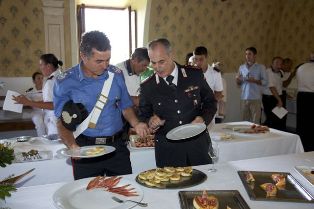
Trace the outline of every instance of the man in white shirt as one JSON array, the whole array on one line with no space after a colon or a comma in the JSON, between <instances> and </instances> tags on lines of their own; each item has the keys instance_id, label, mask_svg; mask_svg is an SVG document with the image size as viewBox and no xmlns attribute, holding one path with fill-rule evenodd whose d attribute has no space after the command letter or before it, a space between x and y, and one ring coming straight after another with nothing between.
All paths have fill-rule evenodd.
<instances>
[{"instance_id":1,"label":"man in white shirt","mask_svg":"<svg viewBox=\"0 0 314 209\"><path fill-rule=\"evenodd\" d=\"M140 81L140 74L146 70L148 66L150 61L147 50L146 48L136 48L131 57L131 59L129 59L116 65L116 66L122 70L127 88L128 92L130 95L132 99L133 103L135 107L138 107L139 103L139 99Z\"/></svg>"},{"instance_id":2,"label":"man in white shirt","mask_svg":"<svg viewBox=\"0 0 314 209\"><path fill-rule=\"evenodd\" d=\"M314 144L312 131L313 129L312 123L313 124L314 113L313 109L314 95L314 54L312 52L310 62L301 65L297 70L296 76L298 84L297 105L297 132L300 137L305 151L314 151Z\"/></svg>"},{"instance_id":3,"label":"man in white shirt","mask_svg":"<svg viewBox=\"0 0 314 209\"><path fill-rule=\"evenodd\" d=\"M204 74L204 76L208 84L214 93L215 97L218 102L223 98L223 87L221 74L219 69L208 64L208 52L206 47L202 46L197 46L199 47L196 47L193 53L194 57L194 62L197 67L201 68ZM215 119L213 119L211 123L207 126L209 130L215 123Z\"/></svg>"},{"instance_id":4,"label":"man in white shirt","mask_svg":"<svg viewBox=\"0 0 314 209\"><path fill-rule=\"evenodd\" d=\"M283 103L281 98L282 94L283 72L281 71L283 60L281 57L274 57L272 61L272 63L271 67L266 70L266 72L268 80L268 86L264 89L263 94L262 100L264 109L264 111L266 118L264 124L268 126L276 129L283 130L285 129L285 121L283 118L281 119L276 116L272 111L276 106L278 107L282 107Z\"/></svg>"}]
</instances>

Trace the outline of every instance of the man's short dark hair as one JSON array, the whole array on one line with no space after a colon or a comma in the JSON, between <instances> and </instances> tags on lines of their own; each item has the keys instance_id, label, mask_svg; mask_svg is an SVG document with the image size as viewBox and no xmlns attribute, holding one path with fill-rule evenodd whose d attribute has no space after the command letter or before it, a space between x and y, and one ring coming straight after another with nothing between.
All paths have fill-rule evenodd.
<instances>
[{"instance_id":1,"label":"man's short dark hair","mask_svg":"<svg viewBox=\"0 0 314 209\"><path fill-rule=\"evenodd\" d=\"M197 46L193 52L194 55L205 55L206 58L208 56L208 52L206 47L202 46L198 46L198 48Z\"/></svg>"},{"instance_id":2,"label":"man's short dark hair","mask_svg":"<svg viewBox=\"0 0 314 209\"><path fill-rule=\"evenodd\" d=\"M257 53L257 51L255 47L248 47L248 49L247 47L245 51L251 51L255 56Z\"/></svg>"},{"instance_id":3,"label":"man's short dark hair","mask_svg":"<svg viewBox=\"0 0 314 209\"><path fill-rule=\"evenodd\" d=\"M148 44L148 49L153 49L158 45L163 45L166 49L169 54L172 50L171 44L170 43L168 39L164 38L159 38L157 39L156 39L152 41Z\"/></svg>"},{"instance_id":4,"label":"man's short dark hair","mask_svg":"<svg viewBox=\"0 0 314 209\"><path fill-rule=\"evenodd\" d=\"M92 56L92 49L95 49L102 52L109 50L111 50L111 47L110 42L106 35L102 32L98 31L91 31L83 34L82 37L80 45L80 52L89 57Z\"/></svg>"},{"instance_id":5,"label":"man's short dark hair","mask_svg":"<svg viewBox=\"0 0 314 209\"><path fill-rule=\"evenodd\" d=\"M148 52L147 48L143 47L144 48L136 48L133 53L131 57L132 59L136 59L140 62L144 60L148 61L149 63L150 59L148 55Z\"/></svg>"}]
</instances>

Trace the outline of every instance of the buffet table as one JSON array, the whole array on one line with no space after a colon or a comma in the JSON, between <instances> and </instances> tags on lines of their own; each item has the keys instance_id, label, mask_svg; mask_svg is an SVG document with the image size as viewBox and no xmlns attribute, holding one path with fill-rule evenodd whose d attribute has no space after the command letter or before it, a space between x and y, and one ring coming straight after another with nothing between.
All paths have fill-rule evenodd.
<instances>
[{"instance_id":1,"label":"buffet table","mask_svg":"<svg viewBox=\"0 0 314 209\"><path fill-rule=\"evenodd\" d=\"M147 188L147 187L140 186L144 194L143 202L147 202L150 209L157 209L180 208L180 204L178 196L178 191L209 190L238 190L251 209L257 209L271 208L282 209L312 209L314 205L309 203L278 202L268 201L255 201L250 199L237 173L238 170L276 171L289 172L314 196L314 187L308 182L298 173L294 170L294 166L299 165L314 166L314 152L307 152L307 153L284 155L245 160L226 162L217 165L218 171L215 173L208 173L207 170L210 165L196 166L195 168L207 174L207 180L199 185L193 187L182 189L164 190ZM8 207L16 209L28 208L37 209L55 209L52 197L54 192L58 190L65 182L49 184L18 188L17 192L13 193L11 198L7 198L6 202L0 202L1 207ZM123 176L125 178L130 180L137 184L134 180L137 174ZM133 208L142 208L137 206Z\"/></svg>"},{"instance_id":2,"label":"buffet table","mask_svg":"<svg viewBox=\"0 0 314 209\"><path fill-rule=\"evenodd\" d=\"M214 142L219 144L220 148L219 161L220 163L234 160L238 160L277 155L295 153L303 153L303 148L299 136L297 135L271 129L271 133L264 138L255 138L234 136L234 138L229 140L219 140ZM71 163L70 159L61 156L57 154L57 150L66 147L59 142L50 141L52 142L46 142L42 145L48 150L53 151L54 158L50 160L32 162L18 163L14 163L4 168L1 168L0 179L4 178L12 174L20 174L35 167L35 169L30 177L25 179L20 185L29 186L60 182L73 180ZM152 169L156 167L154 149L149 149L145 148L139 149L130 148L130 157L132 165L133 173L138 173L144 170ZM226 132L223 128L226 124L217 124L209 134L215 133ZM240 122L238 123L228 123L231 124L242 124L245 122Z\"/></svg>"}]
</instances>

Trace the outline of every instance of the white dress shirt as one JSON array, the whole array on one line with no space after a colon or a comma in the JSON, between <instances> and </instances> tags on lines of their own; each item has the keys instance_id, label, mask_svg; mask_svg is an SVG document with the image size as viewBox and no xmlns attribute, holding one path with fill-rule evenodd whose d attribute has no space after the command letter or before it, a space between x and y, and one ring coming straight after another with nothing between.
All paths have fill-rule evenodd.
<instances>
[{"instance_id":1,"label":"white dress shirt","mask_svg":"<svg viewBox=\"0 0 314 209\"><path fill-rule=\"evenodd\" d=\"M299 92L314 92L314 62L309 62L311 63L306 63L300 66L297 70L296 77L297 77L298 89Z\"/></svg>"},{"instance_id":2,"label":"white dress shirt","mask_svg":"<svg viewBox=\"0 0 314 209\"><path fill-rule=\"evenodd\" d=\"M212 66L208 65L207 71L204 74L204 76L208 84L213 91L223 91L223 86L222 82L221 73L216 71Z\"/></svg>"},{"instance_id":3,"label":"white dress shirt","mask_svg":"<svg viewBox=\"0 0 314 209\"><path fill-rule=\"evenodd\" d=\"M269 88L271 87L275 87L277 91L278 95L282 95L282 85L283 81L282 74L281 72L274 72L271 68L267 68L269 69L266 69L267 79L268 77L268 83L267 87L264 88L263 94L266 95L272 95L272 93Z\"/></svg>"}]
</instances>

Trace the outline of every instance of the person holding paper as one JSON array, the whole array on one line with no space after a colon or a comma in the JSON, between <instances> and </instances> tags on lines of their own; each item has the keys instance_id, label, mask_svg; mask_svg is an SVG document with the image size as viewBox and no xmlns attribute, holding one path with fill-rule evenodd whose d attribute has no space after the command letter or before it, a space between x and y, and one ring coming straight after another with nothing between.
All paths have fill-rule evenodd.
<instances>
[{"instance_id":1,"label":"person holding paper","mask_svg":"<svg viewBox=\"0 0 314 209\"><path fill-rule=\"evenodd\" d=\"M44 83L42 92L43 92L43 101L33 101L29 99L23 95L17 96L13 96L13 100L17 103L32 107L39 108L44 110L44 121L48 135L53 135L58 133L57 128L56 122L56 118L53 112L54 107L53 102L53 87L56 79L58 67L63 65L62 61L58 60L54 54L44 54L40 56L39 67L45 78L47 78Z\"/></svg>"},{"instance_id":2,"label":"person holding paper","mask_svg":"<svg viewBox=\"0 0 314 209\"><path fill-rule=\"evenodd\" d=\"M35 85L27 90L26 91L26 97L31 100L34 101L42 101L43 99L42 89L43 85L43 74L39 72L35 72L34 74L33 72L32 79L34 84ZM41 136L46 135L46 127L44 121L44 114L43 109L39 108L33 107L32 116L32 120L35 126L36 132L37 132L37 136Z\"/></svg>"},{"instance_id":3,"label":"person holding paper","mask_svg":"<svg viewBox=\"0 0 314 209\"><path fill-rule=\"evenodd\" d=\"M136 116L132 107L133 103L127 90L122 71L116 67L109 64L111 56L111 48L110 41L104 33L97 31L91 31L84 34L81 39L80 48L80 52L81 62L67 71L67 75L63 79L58 79L54 88L54 97L55 115L59 118L58 123L58 128L59 134L63 142L69 149L74 150L83 146L96 145L107 145L115 147L115 152L102 156L91 158L72 159L74 179L78 179L102 175L112 176L128 174L132 173L130 158L130 153L127 147L127 139L122 138L123 130L122 114L139 135L143 137L150 133L146 124L140 122ZM76 120L81 117L83 120ZM88 116L83 116L86 112Z\"/></svg>"},{"instance_id":4,"label":"person holding paper","mask_svg":"<svg viewBox=\"0 0 314 209\"><path fill-rule=\"evenodd\" d=\"M272 128L278 129L281 130L285 130L286 124L285 125L285 120L283 118L279 118L273 111L275 107L279 108L283 108L283 103L281 97L282 93L283 81L283 72L281 71L283 60L281 57L274 57L272 61L272 63L271 67L266 70L268 81L268 86L264 89L263 94L262 100L264 108L264 112L266 117L264 124Z\"/></svg>"}]
</instances>

